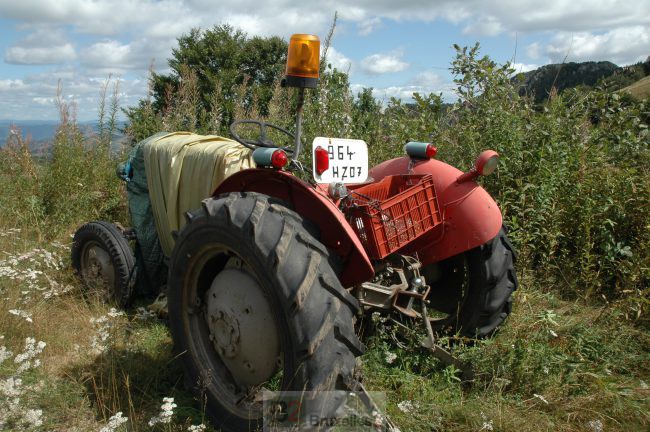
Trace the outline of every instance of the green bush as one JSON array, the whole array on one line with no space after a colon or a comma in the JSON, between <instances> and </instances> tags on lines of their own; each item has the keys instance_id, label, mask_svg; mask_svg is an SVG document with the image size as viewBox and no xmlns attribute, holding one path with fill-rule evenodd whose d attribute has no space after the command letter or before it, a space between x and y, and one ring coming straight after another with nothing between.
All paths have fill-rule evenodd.
<instances>
[{"instance_id":1,"label":"green bush","mask_svg":"<svg viewBox=\"0 0 650 432\"><path fill-rule=\"evenodd\" d=\"M101 121L99 135L83 135L71 113L71 107L59 100L61 121L49 154L38 158L30 154L27 143L18 135L13 136L7 146L0 150L0 225L37 231L39 240L58 238L61 234L72 231L79 225L88 221L101 219L122 222L127 221L125 196L121 182L115 174L117 163L122 155L111 150L112 123L114 124L115 108L107 126Z\"/></svg>"}]
</instances>

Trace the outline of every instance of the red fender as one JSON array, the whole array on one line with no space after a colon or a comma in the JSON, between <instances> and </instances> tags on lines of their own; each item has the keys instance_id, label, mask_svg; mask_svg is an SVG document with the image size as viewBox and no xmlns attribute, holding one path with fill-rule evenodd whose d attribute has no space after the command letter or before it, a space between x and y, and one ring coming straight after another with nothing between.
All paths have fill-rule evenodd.
<instances>
[{"instance_id":1,"label":"red fender","mask_svg":"<svg viewBox=\"0 0 650 432\"><path fill-rule=\"evenodd\" d=\"M455 181L463 172L449 165L435 159L416 161L411 171L415 174L432 174L443 221L439 226L399 252L407 254L417 252L420 260L423 264L436 262L486 243L497 235L502 225L502 215L495 201L483 188L473 181L458 183ZM409 163L411 159L406 156L386 161L372 168L368 175L377 181L388 175L404 174L409 173Z\"/></svg>"},{"instance_id":2,"label":"red fender","mask_svg":"<svg viewBox=\"0 0 650 432\"><path fill-rule=\"evenodd\" d=\"M339 210L320 188L316 188L287 172L269 169L246 169L238 172L230 176L219 185L213 194L215 196L223 193L248 191L261 193L289 203L296 212L318 226L322 234L320 241L342 258L344 268L339 279L344 287L350 287L361 283L370 280L374 274L372 265L357 236Z\"/></svg>"}]
</instances>

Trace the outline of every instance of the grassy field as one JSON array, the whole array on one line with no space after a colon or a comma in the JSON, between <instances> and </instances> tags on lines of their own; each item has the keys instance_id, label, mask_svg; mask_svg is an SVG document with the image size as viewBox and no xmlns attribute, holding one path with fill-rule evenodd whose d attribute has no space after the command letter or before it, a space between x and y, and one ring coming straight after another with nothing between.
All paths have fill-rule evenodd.
<instances>
[{"instance_id":1,"label":"grassy field","mask_svg":"<svg viewBox=\"0 0 650 432\"><path fill-rule=\"evenodd\" d=\"M628 324L615 308L589 306L580 301L566 302L545 291L520 268L522 287L516 294L514 312L496 338L470 346L454 346L454 353L476 369L473 382L461 383L459 370L442 365L405 338L403 347L394 343L389 326L368 341L369 349L362 359L367 388L388 394L388 413L402 431L560 431L643 431L650 425L650 358L650 335ZM172 355L171 339L165 323L136 307L123 313L103 304L95 294L82 291L70 271L68 257L69 231L55 241L37 242L38 232L14 228L5 220L0 233L1 271L0 336L0 418L6 430L101 430L118 411L128 418L128 430L186 430L205 421L199 403L183 390L182 373ZM171 423L150 427L149 420L158 415L164 397L173 397L176 405ZM36 347L25 349L25 340L33 337ZM37 342L45 343L40 353Z\"/></svg>"},{"instance_id":2,"label":"grassy field","mask_svg":"<svg viewBox=\"0 0 650 432\"><path fill-rule=\"evenodd\" d=\"M626 92L637 98L642 99L650 97L650 75L624 88L622 91Z\"/></svg>"}]
</instances>

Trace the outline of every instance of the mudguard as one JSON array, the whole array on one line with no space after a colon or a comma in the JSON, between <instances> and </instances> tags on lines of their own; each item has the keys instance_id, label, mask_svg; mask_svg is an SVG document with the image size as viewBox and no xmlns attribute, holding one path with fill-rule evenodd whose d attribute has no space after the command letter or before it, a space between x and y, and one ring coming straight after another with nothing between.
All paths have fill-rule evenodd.
<instances>
[{"instance_id":1,"label":"mudguard","mask_svg":"<svg viewBox=\"0 0 650 432\"><path fill-rule=\"evenodd\" d=\"M214 192L213 196L231 192L256 192L277 198L290 204L297 213L318 226L321 232L320 242L334 252L342 259L343 269L340 275L341 284L345 287L350 287L369 280L375 274L372 265L361 243L343 215L329 198L324 190L313 186L286 172L269 169L246 169L233 174L222 182Z\"/></svg>"},{"instance_id":2,"label":"mudguard","mask_svg":"<svg viewBox=\"0 0 650 432\"><path fill-rule=\"evenodd\" d=\"M494 238L502 227L502 215L496 203L488 193L473 180L457 184L456 179L461 175L461 171L443 162L434 159L415 161L413 166L409 167L411 159L407 157L402 157L383 162L370 170L369 175L374 181L378 181L388 175L405 174L411 172L415 174L432 174L443 222L431 231L399 251L405 254L417 253L420 260L424 265L436 262L479 246Z\"/></svg>"}]
</instances>

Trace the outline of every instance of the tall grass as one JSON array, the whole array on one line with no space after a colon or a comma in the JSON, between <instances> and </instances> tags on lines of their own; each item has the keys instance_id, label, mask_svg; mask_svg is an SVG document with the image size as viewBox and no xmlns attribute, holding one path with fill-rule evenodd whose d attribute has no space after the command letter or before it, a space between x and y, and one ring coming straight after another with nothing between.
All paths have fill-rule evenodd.
<instances>
[{"instance_id":1,"label":"tall grass","mask_svg":"<svg viewBox=\"0 0 650 432\"><path fill-rule=\"evenodd\" d=\"M63 99L59 88L56 107L59 113L60 123L48 154L38 159L29 153L29 142L18 133L10 136L6 147L0 151L0 180L4 187L0 199L0 222L37 232L39 240L58 238L62 233L69 232L85 221L100 219L127 223L125 196L122 184L116 179L115 171L122 154L112 141L116 128L119 103L117 96L117 81L113 82L114 88L113 95L107 103L106 91L111 82L107 81L101 88L99 130L96 134L81 130L76 120L75 105ZM110 103L108 111L103 108Z\"/></svg>"}]
</instances>

